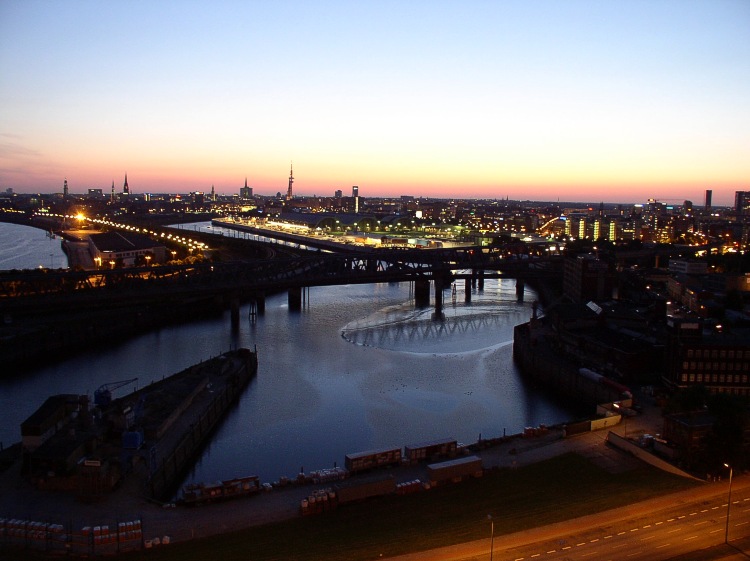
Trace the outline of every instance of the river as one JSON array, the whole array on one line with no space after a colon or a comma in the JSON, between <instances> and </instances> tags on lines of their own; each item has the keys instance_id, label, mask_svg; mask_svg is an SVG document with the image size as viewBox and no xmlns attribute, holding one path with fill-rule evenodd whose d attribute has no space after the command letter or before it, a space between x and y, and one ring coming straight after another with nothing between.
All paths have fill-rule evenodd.
<instances>
[{"instance_id":1,"label":"river","mask_svg":"<svg viewBox=\"0 0 750 561\"><path fill-rule=\"evenodd\" d=\"M93 350L36 370L27 376L0 379L0 441L7 445L20 440L20 425L51 393L93 393L101 384L138 377L138 388L235 347L258 348L259 372L217 430L187 480L209 481L253 474L270 483L282 476L294 477L302 467L307 471L344 464L345 454L384 447L397 447L450 437L463 442L521 432L525 427L567 421L574 413L527 385L512 361L512 327L529 319L535 294L527 288L523 305L516 302L515 281L486 279L484 291L473 290L471 303L464 303L462 281L454 300L445 292L445 322L433 322L430 310L415 309L410 283L312 287L301 313L289 312L285 294L267 298L265 314L252 322L247 307L242 308L239 329L233 330L228 315L150 332L99 352ZM30 258L32 264L50 255L49 246L42 243L41 253ZM0 263L6 263L10 249L0 250ZM0 222L0 240L8 227L20 228ZM36 237L40 231L28 228L24 233Z\"/></svg>"}]
</instances>

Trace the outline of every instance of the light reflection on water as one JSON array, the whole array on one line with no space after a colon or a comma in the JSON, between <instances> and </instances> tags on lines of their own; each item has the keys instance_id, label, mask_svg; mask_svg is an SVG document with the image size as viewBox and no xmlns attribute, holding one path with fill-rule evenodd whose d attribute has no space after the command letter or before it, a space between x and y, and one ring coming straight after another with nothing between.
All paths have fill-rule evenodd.
<instances>
[{"instance_id":1,"label":"light reflection on water","mask_svg":"<svg viewBox=\"0 0 750 561\"><path fill-rule=\"evenodd\" d=\"M308 303L300 313L289 313L285 294L267 298L265 315L251 323L248 308L242 308L240 328L233 332L228 315L163 329L100 351L93 351L39 370L22 379L0 380L0 404L4 422L0 424L0 441L6 444L20 440L20 424L52 393L89 393L104 383L138 377L139 387L238 346L257 347L260 371L215 433L188 479L202 482L257 473L264 482L295 475L302 466L308 471L343 464L345 454L383 447L397 447L451 436L462 442L523 431L523 427L562 422L572 413L524 384L512 360L512 326L529 319L534 294L527 289L525 305L515 303L515 281L486 279L484 292L472 291L472 302L452 304L446 291L445 324L430 321L432 310L415 310L408 283L311 288Z\"/></svg>"}]
</instances>

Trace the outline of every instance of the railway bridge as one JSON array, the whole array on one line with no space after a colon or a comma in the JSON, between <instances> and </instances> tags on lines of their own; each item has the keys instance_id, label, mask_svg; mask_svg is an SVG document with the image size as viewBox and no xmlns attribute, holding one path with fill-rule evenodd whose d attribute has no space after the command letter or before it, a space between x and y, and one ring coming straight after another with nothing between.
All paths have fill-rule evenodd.
<instances>
[{"instance_id":1,"label":"railway bridge","mask_svg":"<svg viewBox=\"0 0 750 561\"><path fill-rule=\"evenodd\" d=\"M10 313L22 308L28 310L37 306L58 310L83 305L90 306L165 298L173 300L220 297L237 306L240 301L249 299L257 302L261 313L265 294L288 290L290 309L299 309L306 287L407 281L415 283L415 298L419 307L430 304L430 282L434 285L436 313L439 317L442 306L442 292L458 279L464 279L466 284L465 298L470 301L472 285L482 288L485 277L511 277L517 279L517 296L522 300L524 284L529 280L559 278L562 260L556 256L542 258L509 256L501 249L472 247L429 250L413 250L393 249L344 253L308 252L301 256L254 260L244 262L206 263L88 271L62 271L40 270L0 273L0 313Z\"/></svg>"}]
</instances>

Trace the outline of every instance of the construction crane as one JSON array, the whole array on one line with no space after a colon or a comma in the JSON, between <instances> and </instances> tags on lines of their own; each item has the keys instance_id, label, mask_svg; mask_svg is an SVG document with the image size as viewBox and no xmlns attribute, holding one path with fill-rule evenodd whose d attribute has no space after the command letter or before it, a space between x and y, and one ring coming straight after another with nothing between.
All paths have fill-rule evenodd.
<instances>
[{"instance_id":1,"label":"construction crane","mask_svg":"<svg viewBox=\"0 0 750 561\"><path fill-rule=\"evenodd\" d=\"M112 402L112 392L124 386L137 381L138 378L131 379L108 383L101 385L94 393L94 402L96 406L102 407L106 407Z\"/></svg>"}]
</instances>

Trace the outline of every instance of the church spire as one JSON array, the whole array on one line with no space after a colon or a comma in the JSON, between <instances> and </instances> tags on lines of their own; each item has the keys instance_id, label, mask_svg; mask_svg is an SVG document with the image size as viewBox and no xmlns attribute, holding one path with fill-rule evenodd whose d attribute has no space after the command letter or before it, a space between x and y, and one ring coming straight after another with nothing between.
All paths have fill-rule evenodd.
<instances>
[{"instance_id":1,"label":"church spire","mask_svg":"<svg viewBox=\"0 0 750 561\"><path fill-rule=\"evenodd\" d=\"M126 172L125 177L123 189L123 194L127 195L128 193L129 195L129 189L127 177L127 173Z\"/></svg>"}]
</instances>

